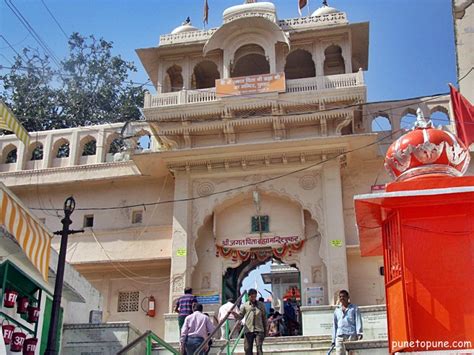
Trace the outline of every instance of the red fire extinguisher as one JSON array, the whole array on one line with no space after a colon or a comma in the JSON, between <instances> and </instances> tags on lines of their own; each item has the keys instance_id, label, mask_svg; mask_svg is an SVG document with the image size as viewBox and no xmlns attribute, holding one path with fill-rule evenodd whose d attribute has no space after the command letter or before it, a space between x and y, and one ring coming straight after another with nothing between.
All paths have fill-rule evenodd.
<instances>
[{"instance_id":1,"label":"red fire extinguisher","mask_svg":"<svg viewBox=\"0 0 474 355\"><path fill-rule=\"evenodd\" d=\"M146 313L146 316L153 317L155 317L156 313L156 302L154 296L150 295L149 297L146 297L142 299L141 306L142 310ZM147 309L144 308L143 305L145 301L147 301L148 305Z\"/></svg>"},{"instance_id":2,"label":"red fire extinguisher","mask_svg":"<svg viewBox=\"0 0 474 355\"><path fill-rule=\"evenodd\" d=\"M155 317L156 311L156 302L154 297L153 296L149 296L148 299L148 309L146 315L150 317Z\"/></svg>"}]
</instances>

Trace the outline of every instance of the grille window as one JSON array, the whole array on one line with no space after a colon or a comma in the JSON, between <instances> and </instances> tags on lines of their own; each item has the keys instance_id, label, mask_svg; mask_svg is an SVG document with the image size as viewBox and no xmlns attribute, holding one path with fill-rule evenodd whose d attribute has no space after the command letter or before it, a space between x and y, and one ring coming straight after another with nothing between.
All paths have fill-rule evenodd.
<instances>
[{"instance_id":1,"label":"grille window","mask_svg":"<svg viewBox=\"0 0 474 355\"><path fill-rule=\"evenodd\" d=\"M118 312L137 312L139 309L139 291L132 291L130 292L119 292L118 299Z\"/></svg>"},{"instance_id":2,"label":"grille window","mask_svg":"<svg viewBox=\"0 0 474 355\"><path fill-rule=\"evenodd\" d=\"M251 232L254 233L265 232L269 232L269 216L254 216L252 217L251 226Z\"/></svg>"}]
</instances>

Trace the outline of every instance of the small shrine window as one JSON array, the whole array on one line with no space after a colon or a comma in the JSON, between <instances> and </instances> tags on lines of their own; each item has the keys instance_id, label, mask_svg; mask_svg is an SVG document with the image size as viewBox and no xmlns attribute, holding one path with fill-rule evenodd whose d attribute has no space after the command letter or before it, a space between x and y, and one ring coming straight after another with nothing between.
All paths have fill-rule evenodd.
<instances>
[{"instance_id":1,"label":"small shrine window","mask_svg":"<svg viewBox=\"0 0 474 355\"><path fill-rule=\"evenodd\" d=\"M254 233L258 233L263 232L268 233L269 231L269 217L270 216L267 215L263 216L252 216L251 225L251 232Z\"/></svg>"},{"instance_id":2,"label":"small shrine window","mask_svg":"<svg viewBox=\"0 0 474 355\"><path fill-rule=\"evenodd\" d=\"M94 226L94 215L85 215L84 218L83 227L86 228L90 228Z\"/></svg>"},{"instance_id":3,"label":"small shrine window","mask_svg":"<svg viewBox=\"0 0 474 355\"><path fill-rule=\"evenodd\" d=\"M141 224L143 220L143 211L140 210L136 210L132 212L132 224Z\"/></svg>"}]
</instances>

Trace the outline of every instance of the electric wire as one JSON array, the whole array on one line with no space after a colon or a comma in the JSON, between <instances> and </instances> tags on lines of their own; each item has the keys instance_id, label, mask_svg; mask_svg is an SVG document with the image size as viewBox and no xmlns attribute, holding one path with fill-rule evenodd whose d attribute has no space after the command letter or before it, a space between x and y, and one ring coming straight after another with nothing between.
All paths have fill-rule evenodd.
<instances>
[{"instance_id":1,"label":"electric wire","mask_svg":"<svg viewBox=\"0 0 474 355\"><path fill-rule=\"evenodd\" d=\"M48 7L44 1L45 0L41 0L42 4L43 4L47 11L50 15L59 28L66 39L67 40L69 40L69 38L65 31L54 15Z\"/></svg>"},{"instance_id":2,"label":"electric wire","mask_svg":"<svg viewBox=\"0 0 474 355\"><path fill-rule=\"evenodd\" d=\"M131 208L143 206L150 206L173 203L188 202L200 199L208 198L211 196L217 195L256 186L288 176L311 169L315 167L336 159L342 156L356 152L367 148L379 143L388 137L396 134L403 129L398 130L390 133L378 139L371 143L340 153L338 153L333 156L311 164L301 168L293 170L289 172L267 178L257 182L253 182L230 188L215 192L202 196L198 196L179 199L168 200L157 202L134 204L123 206L99 207L77 208L75 210L88 211L94 211L115 210ZM37 208L32 207L31 210L42 210Z\"/></svg>"},{"instance_id":3,"label":"electric wire","mask_svg":"<svg viewBox=\"0 0 474 355\"><path fill-rule=\"evenodd\" d=\"M28 20L24 17L20 10L13 4L12 0L4 0L5 3L31 35L44 51L50 56L53 61L59 69L61 67L61 63L47 44L36 31L31 25Z\"/></svg>"}]
</instances>

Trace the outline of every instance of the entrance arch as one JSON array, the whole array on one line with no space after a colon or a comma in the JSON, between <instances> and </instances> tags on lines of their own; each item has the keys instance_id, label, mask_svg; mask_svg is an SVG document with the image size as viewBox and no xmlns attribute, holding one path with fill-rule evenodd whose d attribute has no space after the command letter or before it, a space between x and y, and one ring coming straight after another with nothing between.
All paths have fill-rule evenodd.
<instances>
[{"instance_id":1,"label":"entrance arch","mask_svg":"<svg viewBox=\"0 0 474 355\"><path fill-rule=\"evenodd\" d=\"M321 241L318 224L310 212L297 201L274 191L265 191L259 190L261 194L261 215L269 216L270 226L269 231L261 234L251 232L251 219L256 213L251 190L222 200L207 211L207 215L197 230L194 251L195 261L191 277L191 285L198 294L219 294L223 303L227 298L239 296L243 279L255 268L274 258L285 264L296 267L301 274L302 280L306 280L305 286L310 286L315 283L327 288L327 271L323 260L320 255ZM233 238L238 242L237 246L226 247L225 243ZM259 238L265 239L263 243L258 242ZM194 206L195 211L204 211ZM258 258L255 253L262 253ZM194 221L199 220L195 214Z\"/></svg>"}]
</instances>

